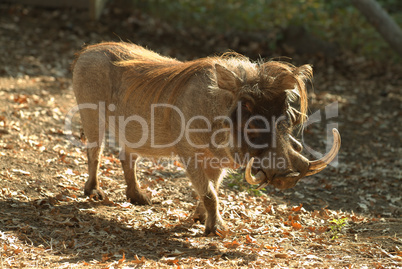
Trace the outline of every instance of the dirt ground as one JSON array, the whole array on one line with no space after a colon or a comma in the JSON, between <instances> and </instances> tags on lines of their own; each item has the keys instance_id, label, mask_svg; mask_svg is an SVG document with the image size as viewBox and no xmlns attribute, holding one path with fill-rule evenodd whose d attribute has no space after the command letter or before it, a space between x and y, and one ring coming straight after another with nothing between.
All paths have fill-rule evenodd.
<instances>
[{"instance_id":1,"label":"dirt ground","mask_svg":"<svg viewBox=\"0 0 402 269\"><path fill-rule=\"evenodd\" d=\"M152 198L151 206L137 206L127 203L124 193L125 186L121 168L113 148L106 148L100 170L102 187L108 196L106 201L95 201L83 195L83 186L87 176L85 151L73 144L64 129L66 113L75 105L69 68L75 54L83 45L106 41L130 40L169 56L184 60L220 53L230 48L255 59L277 57L264 50L264 45L238 40L234 46L227 37L209 35L194 29L176 31L168 25L138 12L127 13L122 7L108 5L101 23L89 22L85 11L68 9L49 9L0 4L0 268L26 267L33 268L129 268L133 267L226 268L402 268L402 196L401 171L402 63L373 61L353 53L344 53L331 61L318 57L294 57L294 64L312 63L315 71L314 88L310 93L310 112L324 111L327 105L338 101L338 116L311 125L303 131L307 144L324 152L326 145L326 125L337 123L342 139L338 166L300 181L295 188L282 192L269 187L260 197L236 175L226 179L220 192L221 212L230 230L218 236L208 237L203 236L204 226L190 218L197 200L180 164L170 162L154 164L146 160L140 161L138 172L142 186ZM79 137L79 119L74 120L73 136Z\"/></svg>"}]
</instances>

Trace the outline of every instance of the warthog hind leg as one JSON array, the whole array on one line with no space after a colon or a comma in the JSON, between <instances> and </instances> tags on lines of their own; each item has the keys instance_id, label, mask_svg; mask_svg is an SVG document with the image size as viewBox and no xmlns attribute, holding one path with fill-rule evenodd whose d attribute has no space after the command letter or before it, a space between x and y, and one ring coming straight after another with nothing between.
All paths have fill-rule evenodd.
<instances>
[{"instance_id":1,"label":"warthog hind leg","mask_svg":"<svg viewBox=\"0 0 402 269\"><path fill-rule=\"evenodd\" d=\"M88 169L89 177L85 184L84 193L85 195L93 197L96 200L101 200L105 198L105 194L104 193L100 188L99 184L98 173L100 154L102 150L102 147L92 147L94 148L89 148L87 153L88 155Z\"/></svg>"}]
</instances>

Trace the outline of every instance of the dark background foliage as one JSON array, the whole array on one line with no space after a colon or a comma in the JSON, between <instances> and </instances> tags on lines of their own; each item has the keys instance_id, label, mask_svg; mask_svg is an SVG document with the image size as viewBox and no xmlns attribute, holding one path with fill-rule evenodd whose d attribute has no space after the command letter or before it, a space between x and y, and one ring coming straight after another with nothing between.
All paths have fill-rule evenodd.
<instances>
[{"instance_id":1,"label":"dark background foliage","mask_svg":"<svg viewBox=\"0 0 402 269\"><path fill-rule=\"evenodd\" d=\"M213 0L181 0L177 1L157 0L126 0L127 5L142 10L153 16L170 23L173 27L184 30L194 27L201 28L205 31L224 34L236 32L249 32L264 34L269 43L269 48L273 50L277 49L277 45L283 41L286 30L298 27L304 27L309 34L327 42L332 43L343 50L347 50L362 54L367 57L388 58L396 58L395 54L389 50L387 45L383 39L348 0L331 1L321 0L285 0L281 1L269 0L250 0L246 1L228 0L217 1ZM397 0L378 0L377 2L391 15L398 24L402 24L402 2Z\"/></svg>"}]
</instances>

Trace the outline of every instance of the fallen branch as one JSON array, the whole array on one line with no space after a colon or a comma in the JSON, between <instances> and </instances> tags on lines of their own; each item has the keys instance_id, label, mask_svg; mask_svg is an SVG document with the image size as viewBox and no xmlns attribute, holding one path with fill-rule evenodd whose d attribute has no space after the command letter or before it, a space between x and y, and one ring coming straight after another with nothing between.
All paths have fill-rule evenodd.
<instances>
[{"instance_id":1,"label":"fallen branch","mask_svg":"<svg viewBox=\"0 0 402 269\"><path fill-rule=\"evenodd\" d=\"M383 37L390 46L402 57L402 30L389 14L374 0L352 0L353 5L357 8L376 29Z\"/></svg>"}]
</instances>

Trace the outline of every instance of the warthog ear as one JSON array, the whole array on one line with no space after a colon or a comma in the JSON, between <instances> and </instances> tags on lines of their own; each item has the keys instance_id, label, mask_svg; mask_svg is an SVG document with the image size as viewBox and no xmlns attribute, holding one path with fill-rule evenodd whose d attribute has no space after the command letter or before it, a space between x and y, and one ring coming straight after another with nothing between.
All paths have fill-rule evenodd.
<instances>
[{"instance_id":1,"label":"warthog ear","mask_svg":"<svg viewBox=\"0 0 402 269\"><path fill-rule=\"evenodd\" d=\"M240 87L242 82L241 78L236 75L235 73L223 66L219 64L215 64L217 83L218 87L222 89L228 90L234 93L236 90L236 88Z\"/></svg>"}]
</instances>

